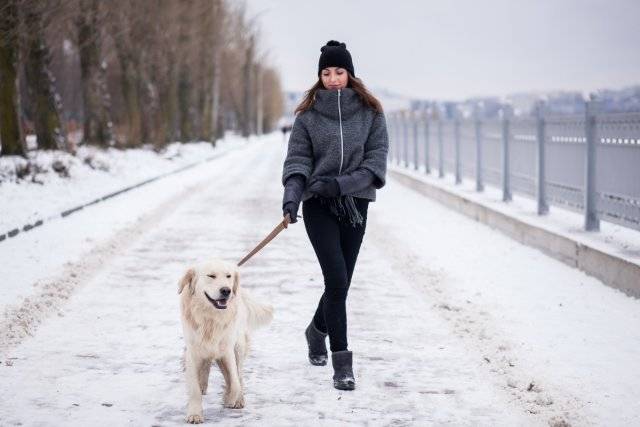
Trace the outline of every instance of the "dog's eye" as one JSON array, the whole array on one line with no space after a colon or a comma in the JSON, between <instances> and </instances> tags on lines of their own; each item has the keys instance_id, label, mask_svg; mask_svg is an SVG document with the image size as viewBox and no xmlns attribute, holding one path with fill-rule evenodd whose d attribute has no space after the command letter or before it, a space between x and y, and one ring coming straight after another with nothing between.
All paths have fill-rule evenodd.
<instances>
[{"instance_id":1,"label":"dog's eye","mask_svg":"<svg viewBox=\"0 0 640 427\"><path fill-rule=\"evenodd\" d=\"M213 279L216 279L216 275L214 274L209 274L211 275L206 275L209 277Z\"/></svg>"},{"instance_id":2,"label":"dog's eye","mask_svg":"<svg viewBox=\"0 0 640 427\"><path fill-rule=\"evenodd\" d=\"M231 276L231 274L227 274L227 276L225 277L230 278Z\"/></svg>"}]
</instances>

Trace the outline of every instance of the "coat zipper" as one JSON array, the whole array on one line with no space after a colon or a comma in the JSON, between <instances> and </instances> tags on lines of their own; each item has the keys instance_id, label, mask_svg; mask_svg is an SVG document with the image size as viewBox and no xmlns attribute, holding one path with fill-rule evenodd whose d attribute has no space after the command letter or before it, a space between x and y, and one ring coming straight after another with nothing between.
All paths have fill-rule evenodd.
<instances>
[{"instance_id":1,"label":"coat zipper","mask_svg":"<svg viewBox=\"0 0 640 427\"><path fill-rule=\"evenodd\" d=\"M339 119L340 131L341 153L341 157L339 171L338 175L340 175L343 164L344 150L343 145L343 133L341 115L341 108L340 103L341 91L342 90L338 89L338 105Z\"/></svg>"}]
</instances>

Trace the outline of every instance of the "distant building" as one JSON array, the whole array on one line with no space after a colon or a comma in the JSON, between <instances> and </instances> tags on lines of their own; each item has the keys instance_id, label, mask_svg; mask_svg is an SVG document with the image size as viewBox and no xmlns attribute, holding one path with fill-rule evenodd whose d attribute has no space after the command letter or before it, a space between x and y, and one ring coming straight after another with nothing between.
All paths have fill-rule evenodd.
<instances>
[{"instance_id":1,"label":"distant building","mask_svg":"<svg viewBox=\"0 0 640 427\"><path fill-rule=\"evenodd\" d=\"M495 97L470 98L463 101L450 101L412 98L397 94L385 89L373 89L372 93L381 101L385 112L404 111L440 111L444 117L449 119L453 118L457 108L465 118L473 116L476 106L479 106L483 118L497 118L504 103L508 103L513 108L515 116L528 115L534 115L536 102L542 99L546 101L546 107L549 112L560 114L584 114L586 97L584 93L577 91L525 92L510 94L503 98ZM640 111L640 84L618 90L604 89L596 92L597 98L600 102L600 111L607 112L623 112ZM292 122L294 117L293 112L295 108L302 99L303 93L288 91L286 95L285 117Z\"/></svg>"}]
</instances>

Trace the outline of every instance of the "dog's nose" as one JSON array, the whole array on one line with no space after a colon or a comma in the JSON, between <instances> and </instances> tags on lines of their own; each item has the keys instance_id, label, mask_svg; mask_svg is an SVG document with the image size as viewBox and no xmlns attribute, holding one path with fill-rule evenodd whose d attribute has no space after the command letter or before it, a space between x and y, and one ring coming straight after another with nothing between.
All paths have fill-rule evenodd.
<instances>
[{"instance_id":1,"label":"dog's nose","mask_svg":"<svg viewBox=\"0 0 640 427\"><path fill-rule=\"evenodd\" d=\"M227 297L230 295L231 291L232 290L228 287L224 287L220 289L220 291L221 295L226 298Z\"/></svg>"}]
</instances>

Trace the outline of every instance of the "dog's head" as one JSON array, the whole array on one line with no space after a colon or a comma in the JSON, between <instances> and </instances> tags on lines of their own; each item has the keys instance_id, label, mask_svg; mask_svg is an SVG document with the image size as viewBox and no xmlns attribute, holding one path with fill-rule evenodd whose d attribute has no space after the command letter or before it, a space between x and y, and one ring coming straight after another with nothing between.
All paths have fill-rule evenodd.
<instances>
[{"instance_id":1,"label":"dog's head","mask_svg":"<svg viewBox=\"0 0 640 427\"><path fill-rule=\"evenodd\" d=\"M195 267L189 268L180 281L179 284L178 294L182 293L187 288L190 296L204 303L208 304L216 310L223 310L233 303L238 291L239 283L239 274L237 266L225 261L214 259L201 264Z\"/></svg>"}]
</instances>

